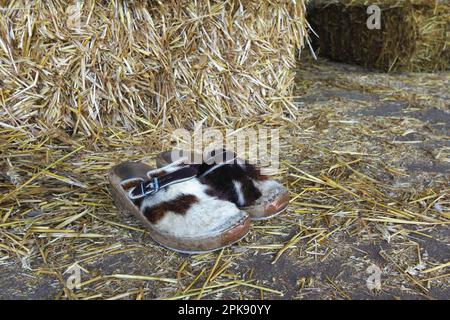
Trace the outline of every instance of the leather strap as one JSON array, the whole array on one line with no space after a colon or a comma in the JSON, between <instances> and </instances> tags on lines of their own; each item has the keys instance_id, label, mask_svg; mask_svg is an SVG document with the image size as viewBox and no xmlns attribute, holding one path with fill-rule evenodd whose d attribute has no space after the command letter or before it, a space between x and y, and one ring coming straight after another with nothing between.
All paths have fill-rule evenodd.
<instances>
[{"instance_id":1,"label":"leather strap","mask_svg":"<svg viewBox=\"0 0 450 320\"><path fill-rule=\"evenodd\" d=\"M198 170L198 165L187 165L177 170L160 177L151 177L147 180L143 180L139 185L129 190L129 195L130 199L135 200L143 198L154 194L161 189L174 184L183 182L196 177Z\"/></svg>"}]
</instances>

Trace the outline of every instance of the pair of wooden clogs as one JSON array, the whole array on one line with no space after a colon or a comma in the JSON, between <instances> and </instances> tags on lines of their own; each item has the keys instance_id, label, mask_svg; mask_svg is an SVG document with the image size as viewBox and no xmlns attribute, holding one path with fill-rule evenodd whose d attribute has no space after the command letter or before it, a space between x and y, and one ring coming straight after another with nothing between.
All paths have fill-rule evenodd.
<instances>
[{"instance_id":1,"label":"pair of wooden clogs","mask_svg":"<svg viewBox=\"0 0 450 320\"><path fill-rule=\"evenodd\" d=\"M250 229L250 221L270 218L285 210L289 201L288 191L279 183L262 174L258 168L238 158L233 153L223 150L219 153L216 149L206 161L192 164L192 160L185 156L175 160L174 153L170 151L159 154L157 158L157 170L141 162L126 162L113 167L109 174L112 197L120 211L133 214L146 226L154 240L163 246L176 251L193 254L212 251L228 246L244 237Z\"/></svg>"}]
</instances>

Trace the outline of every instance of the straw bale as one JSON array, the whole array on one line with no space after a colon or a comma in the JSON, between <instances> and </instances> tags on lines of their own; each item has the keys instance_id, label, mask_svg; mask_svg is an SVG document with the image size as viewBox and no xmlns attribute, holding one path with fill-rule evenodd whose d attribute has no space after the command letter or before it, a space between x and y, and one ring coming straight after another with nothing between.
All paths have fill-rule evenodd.
<instances>
[{"instance_id":1,"label":"straw bale","mask_svg":"<svg viewBox=\"0 0 450 320\"><path fill-rule=\"evenodd\" d=\"M450 25L450 5L449 1L400 0L378 1L354 0L338 0L336 1L318 1L311 3L312 7L308 14L308 18L319 37L315 39L314 45L320 48L320 54L338 61L363 65L389 71L423 71L430 72L448 70L450 63L449 35ZM368 29L366 23L369 16L367 12L368 5L378 5L381 10L381 29Z\"/></svg>"},{"instance_id":2,"label":"straw bale","mask_svg":"<svg viewBox=\"0 0 450 320\"><path fill-rule=\"evenodd\" d=\"M48 1L1 1L0 48L0 120L13 126L36 124L40 121L72 132L93 133L97 126L121 125L131 129L146 123L158 125L186 126L195 119L207 119L209 123L230 123L229 115L252 116L270 111L279 112L293 109L292 94L296 56L304 45L307 34L304 1L212 1L208 0L160 1L70 1L52 0Z\"/></svg>"}]
</instances>

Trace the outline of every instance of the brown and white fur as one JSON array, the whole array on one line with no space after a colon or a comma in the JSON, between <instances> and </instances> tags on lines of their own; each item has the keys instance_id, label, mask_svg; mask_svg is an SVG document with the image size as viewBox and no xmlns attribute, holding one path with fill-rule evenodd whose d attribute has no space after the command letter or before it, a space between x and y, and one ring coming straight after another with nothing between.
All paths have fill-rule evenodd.
<instances>
[{"instance_id":1,"label":"brown and white fur","mask_svg":"<svg viewBox=\"0 0 450 320\"><path fill-rule=\"evenodd\" d=\"M267 219L275 216L282 212L286 207L288 202L289 196L286 189L280 184L274 180L268 179L268 176L261 174L260 169L249 163L238 158L233 153L231 157L229 151L221 151L226 159L226 154L233 160L228 162L221 158L218 164L208 164L205 162L200 165L198 175L201 181L211 187L207 192L221 199L230 201L249 213L253 220Z\"/></svg>"},{"instance_id":2,"label":"brown and white fur","mask_svg":"<svg viewBox=\"0 0 450 320\"><path fill-rule=\"evenodd\" d=\"M218 197L210 186L196 177L178 184L174 184L162 189L153 195L147 197L138 203L140 210L145 217L161 231L173 234L174 236L191 237L203 236L235 224L240 220L246 218L246 214L237 208L235 204L223 198ZM159 169L148 172L148 176L151 177L169 173L183 167L183 161L181 160Z\"/></svg>"},{"instance_id":3,"label":"brown and white fur","mask_svg":"<svg viewBox=\"0 0 450 320\"><path fill-rule=\"evenodd\" d=\"M252 220L262 220L271 218L279 214L285 210L289 202L289 193L281 184L265 175L261 174L260 169L237 157L233 152L222 149L216 149L206 153L204 162L198 165L198 176L201 182L211 187L206 192L210 195L223 200L227 200L233 202L239 208L246 211L250 216ZM173 150L160 153L156 159L159 167L162 167L172 162L173 157L178 158L177 152L174 156ZM197 159L199 155L192 152L189 157L192 159Z\"/></svg>"},{"instance_id":4,"label":"brown and white fur","mask_svg":"<svg viewBox=\"0 0 450 320\"><path fill-rule=\"evenodd\" d=\"M258 169L251 165L246 163L238 164L239 163L219 164L208 164L204 163L199 166L199 173L200 181L210 187L207 191L208 193L221 199L230 201L241 207L253 205L262 195L262 194L258 186L268 179L266 176L261 175Z\"/></svg>"}]
</instances>

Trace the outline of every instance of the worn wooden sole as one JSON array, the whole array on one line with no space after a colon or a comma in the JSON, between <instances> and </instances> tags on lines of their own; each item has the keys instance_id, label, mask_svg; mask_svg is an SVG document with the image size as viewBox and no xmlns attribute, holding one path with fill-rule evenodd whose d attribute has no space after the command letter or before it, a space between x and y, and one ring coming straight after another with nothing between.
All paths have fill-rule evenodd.
<instances>
[{"instance_id":1,"label":"worn wooden sole","mask_svg":"<svg viewBox=\"0 0 450 320\"><path fill-rule=\"evenodd\" d=\"M245 211L250 215L251 219L255 221L262 220L267 220L275 217L279 215L287 209L289 203L290 197L287 191L283 192L272 201L268 202L265 206L263 211L260 206L242 207L241 209Z\"/></svg>"}]
</instances>

